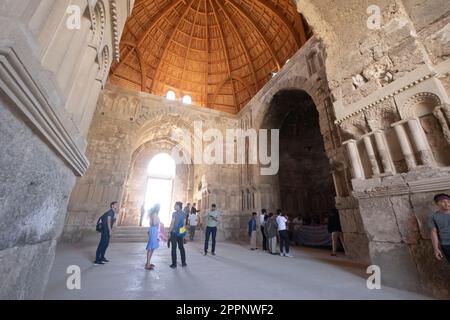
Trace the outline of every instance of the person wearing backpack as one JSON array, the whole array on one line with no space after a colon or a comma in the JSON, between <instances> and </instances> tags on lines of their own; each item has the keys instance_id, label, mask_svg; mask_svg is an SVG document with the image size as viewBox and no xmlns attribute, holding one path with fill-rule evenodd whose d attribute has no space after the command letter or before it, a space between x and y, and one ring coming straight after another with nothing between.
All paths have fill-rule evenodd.
<instances>
[{"instance_id":1,"label":"person wearing backpack","mask_svg":"<svg viewBox=\"0 0 450 320\"><path fill-rule=\"evenodd\" d=\"M97 223L96 230L101 233L100 241L96 253L96 257L93 265L102 265L110 261L105 258L105 253L109 245L110 237L112 233L112 229L115 219L114 220L115 213L119 208L119 203L115 201L110 204L110 210L103 214L99 219Z\"/></svg>"},{"instance_id":2,"label":"person wearing backpack","mask_svg":"<svg viewBox=\"0 0 450 320\"><path fill-rule=\"evenodd\" d=\"M184 246L184 236L186 235L185 218L185 214L182 210L182 202L176 202L174 207L175 211L172 215L171 223L169 228L170 236L170 240L172 261L171 268L177 268L177 255L176 250L178 245L179 250L181 255L182 267L186 267L187 266L186 262L186 258Z\"/></svg>"}]
</instances>

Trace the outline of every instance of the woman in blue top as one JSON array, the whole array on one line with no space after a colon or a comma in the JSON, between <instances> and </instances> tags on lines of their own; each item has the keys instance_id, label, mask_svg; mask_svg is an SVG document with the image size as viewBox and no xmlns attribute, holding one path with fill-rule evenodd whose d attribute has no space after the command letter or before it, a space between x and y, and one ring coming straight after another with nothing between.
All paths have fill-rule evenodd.
<instances>
[{"instance_id":1,"label":"woman in blue top","mask_svg":"<svg viewBox=\"0 0 450 320\"><path fill-rule=\"evenodd\" d=\"M145 268L148 270L153 270L155 266L154 264L151 264L151 258L153 253L159 246L159 230L160 220L158 214L161 206L157 203L154 207L149 210L150 219L149 236L147 246L146 248L147 252L147 262Z\"/></svg>"}]
</instances>

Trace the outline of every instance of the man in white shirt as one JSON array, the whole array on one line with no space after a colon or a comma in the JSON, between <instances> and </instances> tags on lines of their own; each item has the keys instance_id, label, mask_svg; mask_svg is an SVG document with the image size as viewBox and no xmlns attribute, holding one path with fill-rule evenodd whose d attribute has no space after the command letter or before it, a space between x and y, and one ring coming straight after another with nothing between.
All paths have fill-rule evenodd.
<instances>
[{"instance_id":1,"label":"man in white shirt","mask_svg":"<svg viewBox=\"0 0 450 320\"><path fill-rule=\"evenodd\" d=\"M276 219L278 226L278 230L280 238L280 256L293 257L289 252L289 237L287 227L288 220L282 213L280 209L278 209L277 212L277 219Z\"/></svg>"},{"instance_id":2,"label":"man in white shirt","mask_svg":"<svg viewBox=\"0 0 450 320\"><path fill-rule=\"evenodd\" d=\"M193 241L198 221L198 217L196 213L196 211L192 210L190 215L189 216L190 235L190 240Z\"/></svg>"}]
</instances>

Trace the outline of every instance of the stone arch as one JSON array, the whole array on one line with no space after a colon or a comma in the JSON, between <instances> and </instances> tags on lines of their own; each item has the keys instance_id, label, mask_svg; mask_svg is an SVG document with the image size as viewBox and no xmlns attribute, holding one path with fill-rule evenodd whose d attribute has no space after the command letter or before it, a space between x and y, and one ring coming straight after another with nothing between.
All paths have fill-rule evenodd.
<instances>
[{"instance_id":1,"label":"stone arch","mask_svg":"<svg viewBox=\"0 0 450 320\"><path fill-rule=\"evenodd\" d=\"M169 137L161 137L147 141L135 149L132 153L130 163L128 167L123 194L122 193L123 215L120 217L119 224L124 225L134 225L138 224L137 216L140 212L140 208L145 200L144 191L147 181L146 169L149 162L155 155L162 153L168 153L171 157L171 150L175 145L179 145L178 141L173 140ZM193 171L192 162L187 161L184 163L177 163L177 174L175 180L173 193L183 202L188 201L191 196L190 191L190 187L193 183Z\"/></svg>"},{"instance_id":2,"label":"stone arch","mask_svg":"<svg viewBox=\"0 0 450 320\"><path fill-rule=\"evenodd\" d=\"M413 118L417 118L433 113L434 109L441 104L441 100L439 96L433 93L427 92L421 92L416 94L410 98L403 104L399 110L400 114L403 119Z\"/></svg>"},{"instance_id":3,"label":"stone arch","mask_svg":"<svg viewBox=\"0 0 450 320\"><path fill-rule=\"evenodd\" d=\"M140 119L137 123L137 127L134 148L136 149L143 144L156 138L170 138L173 136L177 136L177 143L181 144L184 149L191 155L192 153L192 148L199 147L196 143L202 141L200 136L196 138L193 125L186 120L188 119L179 114L171 114L166 110L161 110L160 112L152 114ZM187 146L181 137L185 132L190 140L191 146Z\"/></svg>"},{"instance_id":4,"label":"stone arch","mask_svg":"<svg viewBox=\"0 0 450 320\"><path fill-rule=\"evenodd\" d=\"M291 78L282 79L276 84L277 85L263 97L262 105L258 112L254 117L254 126L261 129L264 122L268 112L271 103L275 95L281 91L295 90L299 90L303 91L309 95L315 103L316 107L320 104L320 100L311 87L311 85L308 81L308 79L302 76L289 77Z\"/></svg>"}]
</instances>

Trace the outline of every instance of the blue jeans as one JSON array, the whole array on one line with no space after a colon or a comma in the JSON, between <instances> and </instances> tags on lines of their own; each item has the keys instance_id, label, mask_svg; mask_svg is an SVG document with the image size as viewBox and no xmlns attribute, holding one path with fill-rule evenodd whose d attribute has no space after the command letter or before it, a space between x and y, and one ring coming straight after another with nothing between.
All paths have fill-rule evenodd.
<instances>
[{"instance_id":1,"label":"blue jeans","mask_svg":"<svg viewBox=\"0 0 450 320\"><path fill-rule=\"evenodd\" d=\"M101 262L104 258L105 260L105 253L109 245L110 235L108 229L107 231L103 231L101 234L101 238L96 252L96 262Z\"/></svg>"},{"instance_id":2,"label":"blue jeans","mask_svg":"<svg viewBox=\"0 0 450 320\"><path fill-rule=\"evenodd\" d=\"M206 230L206 235L205 239L204 252L208 252L209 240L211 234L212 236L212 253L216 252L215 251L216 239L217 227L207 227Z\"/></svg>"}]
</instances>

